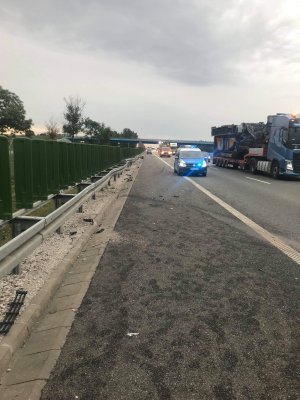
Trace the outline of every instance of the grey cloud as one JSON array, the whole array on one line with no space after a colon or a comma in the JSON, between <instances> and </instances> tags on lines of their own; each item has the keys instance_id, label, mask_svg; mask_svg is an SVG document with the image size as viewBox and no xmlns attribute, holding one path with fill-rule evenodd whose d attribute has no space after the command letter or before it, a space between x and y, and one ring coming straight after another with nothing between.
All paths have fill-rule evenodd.
<instances>
[{"instance_id":1,"label":"grey cloud","mask_svg":"<svg viewBox=\"0 0 300 400\"><path fill-rule=\"evenodd\" d=\"M276 4L281 6L282 0L273 1L273 12L256 0L212 0L208 1L186 0L154 0L150 1L136 0L97 0L37 1L32 0L22 1L12 0L1 10L9 24L15 18L16 25L22 26L25 33L35 36L36 40L44 41L45 45L86 52L106 51L124 59L152 66L162 75L170 79L185 83L201 86L220 84L233 84L244 79L243 68L250 69L252 64L280 59L297 61L291 44L286 35L294 21L283 20L276 16Z\"/></svg>"}]
</instances>

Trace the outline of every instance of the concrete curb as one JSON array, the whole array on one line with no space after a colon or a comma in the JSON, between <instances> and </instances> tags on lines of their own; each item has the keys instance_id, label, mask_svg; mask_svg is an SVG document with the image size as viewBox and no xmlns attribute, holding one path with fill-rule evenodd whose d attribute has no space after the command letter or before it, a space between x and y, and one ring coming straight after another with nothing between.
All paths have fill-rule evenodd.
<instances>
[{"instance_id":1,"label":"concrete curb","mask_svg":"<svg viewBox=\"0 0 300 400\"><path fill-rule=\"evenodd\" d=\"M73 264L83 249L86 243L93 233L98 228L92 225L82 236L79 243L77 241L76 248L74 246L71 256L70 254L66 256L61 264L59 269L56 269L51 273L50 278L46 283L39 291L29 304L24 312L11 329L8 335L4 338L0 344L0 378L7 369L11 359L16 350L23 345L33 326L47 306L60 284L64 275Z\"/></svg>"},{"instance_id":2,"label":"concrete curb","mask_svg":"<svg viewBox=\"0 0 300 400\"><path fill-rule=\"evenodd\" d=\"M17 349L21 347L25 342L31 331L34 325L46 308L59 287L64 277L67 272L75 262L80 254L87 244L88 241L93 234L99 227L98 225L104 210L95 218L96 224L92 226L83 234L78 242L76 242L76 247L73 247L58 268L52 271L48 280L33 298L24 312L13 326L7 336L0 342L0 379L8 369L11 360ZM127 163L127 167L132 164L132 161ZM108 203L105 208L110 207Z\"/></svg>"}]
</instances>

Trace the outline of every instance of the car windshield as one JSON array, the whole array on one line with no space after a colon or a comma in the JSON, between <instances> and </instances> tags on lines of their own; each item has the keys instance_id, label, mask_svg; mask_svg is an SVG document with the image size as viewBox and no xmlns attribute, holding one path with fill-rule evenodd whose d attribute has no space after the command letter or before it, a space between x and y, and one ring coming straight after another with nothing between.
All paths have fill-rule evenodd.
<instances>
[{"instance_id":1,"label":"car windshield","mask_svg":"<svg viewBox=\"0 0 300 400\"><path fill-rule=\"evenodd\" d=\"M196 151L181 151L180 154L180 158L204 158L205 156L202 152Z\"/></svg>"}]
</instances>

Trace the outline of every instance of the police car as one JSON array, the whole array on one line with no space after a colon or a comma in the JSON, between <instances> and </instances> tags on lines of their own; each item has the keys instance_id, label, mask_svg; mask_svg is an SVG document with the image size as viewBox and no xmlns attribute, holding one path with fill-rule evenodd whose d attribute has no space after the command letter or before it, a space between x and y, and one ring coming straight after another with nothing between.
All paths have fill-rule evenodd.
<instances>
[{"instance_id":1,"label":"police car","mask_svg":"<svg viewBox=\"0 0 300 400\"><path fill-rule=\"evenodd\" d=\"M198 148L179 148L175 156L174 165L174 173L177 173L178 175L191 174L206 176L207 174L207 165L206 154Z\"/></svg>"}]
</instances>

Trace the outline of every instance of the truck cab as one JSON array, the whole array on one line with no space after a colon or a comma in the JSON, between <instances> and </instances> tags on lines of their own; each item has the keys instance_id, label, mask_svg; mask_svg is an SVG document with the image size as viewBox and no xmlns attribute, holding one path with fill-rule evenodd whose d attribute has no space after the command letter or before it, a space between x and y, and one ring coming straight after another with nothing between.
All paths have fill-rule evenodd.
<instances>
[{"instance_id":1,"label":"truck cab","mask_svg":"<svg viewBox=\"0 0 300 400\"><path fill-rule=\"evenodd\" d=\"M268 141L267 159L272 163L270 167L270 172L274 178L278 177L280 175L296 175L300 174L300 116L292 113L293 114L279 114L268 117L267 129L269 130Z\"/></svg>"}]
</instances>

